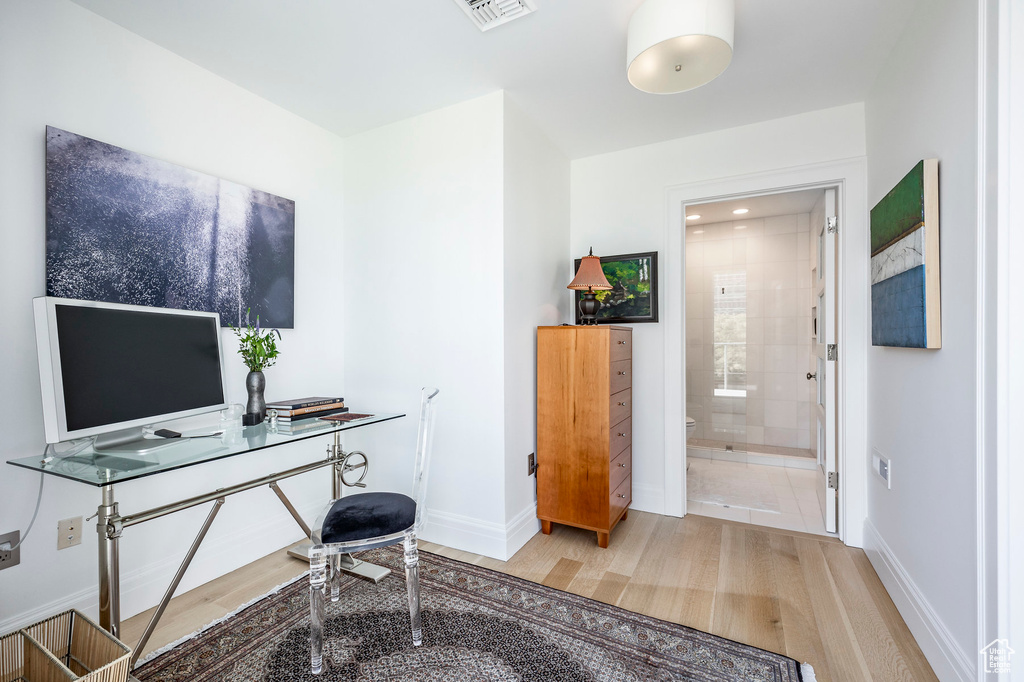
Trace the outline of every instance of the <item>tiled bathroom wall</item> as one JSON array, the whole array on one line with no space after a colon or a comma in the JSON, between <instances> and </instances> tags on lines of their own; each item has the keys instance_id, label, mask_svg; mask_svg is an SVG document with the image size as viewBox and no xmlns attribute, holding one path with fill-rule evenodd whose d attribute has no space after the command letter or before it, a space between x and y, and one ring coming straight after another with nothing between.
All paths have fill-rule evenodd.
<instances>
[{"instance_id":1,"label":"tiled bathroom wall","mask_svg":"<svg viewBox=\"0 0 1024 682\"><path fill-rule=\"evenodd\" d=\"M797 214L687 227L685 244L687 415L697 420L694 438L719 442L739 450L765 445L804 449L814 454L814 383L805 377L813 370L810 214Z\"/></svg>"}]
</instances>

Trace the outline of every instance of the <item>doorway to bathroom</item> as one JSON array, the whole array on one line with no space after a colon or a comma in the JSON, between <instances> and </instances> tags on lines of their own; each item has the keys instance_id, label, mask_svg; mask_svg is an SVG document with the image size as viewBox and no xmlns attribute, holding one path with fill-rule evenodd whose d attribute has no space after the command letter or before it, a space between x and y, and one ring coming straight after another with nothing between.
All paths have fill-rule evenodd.
<instances>
[{"instance_id":1,"label":"doorway to bathroom","mask_svg":"<svg viewBox=\"0 0 1024 682\"><path fill-rule=\"evenodd\" d=\"M685 324L686 488L687 512L774 527L823 534L837 532L835 347L837 263L834 234L837 188L821 187L685 205Z\"/></svg>"}]
</instances>

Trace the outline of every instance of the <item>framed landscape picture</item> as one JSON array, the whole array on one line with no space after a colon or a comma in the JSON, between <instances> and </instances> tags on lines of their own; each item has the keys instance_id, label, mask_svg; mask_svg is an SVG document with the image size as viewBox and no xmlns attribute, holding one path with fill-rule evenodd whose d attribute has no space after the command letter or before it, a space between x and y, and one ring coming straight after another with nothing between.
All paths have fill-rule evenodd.
<instances>
[{"instance_id":1,"label":"framed landscape picture","mask_svg":"<svg viewBox=\"0 0 1024 682\"><path fill-rule=\"evenodd\" d=\"M595 321L599 324L610 324L658 322L657 273L657 251L631 254L607 256L601 256L601 268L613 289L595 292L596 297L602 304ZM583 293L576 291L576 324L580 324L579 302ZM575 259L574 273L578 270L581 260Z\"/></svg>"}]
</instances>

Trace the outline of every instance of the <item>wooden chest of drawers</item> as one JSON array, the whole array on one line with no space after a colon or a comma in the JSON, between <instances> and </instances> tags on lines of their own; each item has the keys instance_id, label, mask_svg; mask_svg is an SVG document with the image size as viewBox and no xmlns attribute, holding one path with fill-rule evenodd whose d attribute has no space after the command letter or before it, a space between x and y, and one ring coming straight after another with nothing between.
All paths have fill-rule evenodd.
<instances>
[{"instance_id":1,"label":"wooden chest of drawers","mask_svg":"<svg viewBox=\"0 0 1024 682\"><path fill-rule=\"evenodd\" d=\"M597 531L599 546L607 547L610 533L618 521L626 517L631 500L632 380L631 327L599 326L538 327L537 363L537 464L538 516L542 522L542 533L551 533L551 523L559 523Z\"/></svg>"}]
</instances>

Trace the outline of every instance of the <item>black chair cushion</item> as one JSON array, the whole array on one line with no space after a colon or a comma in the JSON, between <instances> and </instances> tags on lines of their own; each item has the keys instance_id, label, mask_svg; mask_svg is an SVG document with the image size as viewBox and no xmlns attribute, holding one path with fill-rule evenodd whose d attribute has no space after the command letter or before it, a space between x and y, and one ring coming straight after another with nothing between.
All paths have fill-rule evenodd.
<instances>
[{"instance_id":1,"label":"black chair cushion","mask_svg":"<svg viewBox=\"0 0 1024 682\"><path fill-rule=\"evenodd\" d=\"M357 541L401 532L413 526L415 520L416 504L411 498L403 494L387 492L372 492L345 496L334 503L323 522L321 537L323 544Z\"/></svg>"}]
</instances>

